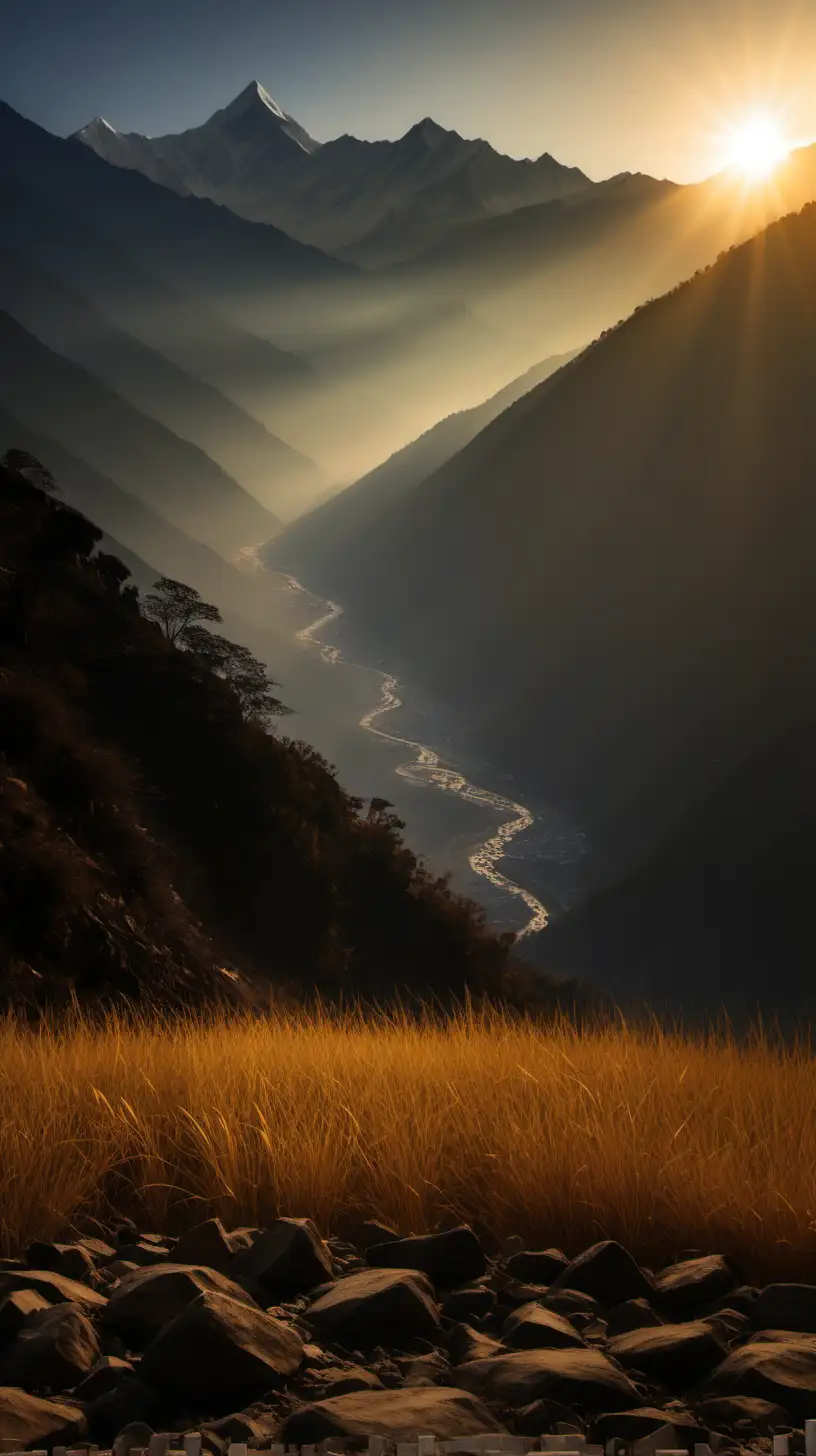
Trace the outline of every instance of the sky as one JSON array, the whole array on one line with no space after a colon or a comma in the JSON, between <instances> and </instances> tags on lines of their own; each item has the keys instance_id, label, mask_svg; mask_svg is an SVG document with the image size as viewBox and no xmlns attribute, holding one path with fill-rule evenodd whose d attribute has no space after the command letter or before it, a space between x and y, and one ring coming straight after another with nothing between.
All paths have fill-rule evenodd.
<instances>
[{"instance_id":1,"label":"sky","mask_svg":"<svg viewBox=\"0 0 816 1456\"><path fill-rule=\"evenodd\" d=\"M0 0L0 98L52 131L65 135L101 114L119 129L159 134L199 124L256 78L319 141L347 133L370 139L397 137L426 115L468 137L482 137L512 156L537 156L546 151L597 179L627 170L692 182L723 165L729 129L760 108L773 110L791 141L816 138L816 0Z\"/></svg>"}]
</instances>

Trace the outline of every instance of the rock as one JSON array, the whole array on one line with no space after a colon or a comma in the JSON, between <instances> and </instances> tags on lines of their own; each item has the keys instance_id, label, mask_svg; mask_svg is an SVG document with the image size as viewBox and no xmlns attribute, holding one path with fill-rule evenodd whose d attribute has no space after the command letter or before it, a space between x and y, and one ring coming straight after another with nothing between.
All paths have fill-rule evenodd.
<instances>
[{"instance_id":1,"label":"rock","mask_svg":"<svg viewBox=\"0 0 816 1456\"><path fill-rule=\"evenodd\" d=\"M564 1316L537 1303L530 1303L513 1312L505 1321L501 1331L501 1343L514 1349L559 1348L584 1348L584 1340Z\"/></svg>"},{"instance_id":2,"label":"rock","mask_svg":"<svg viewBox=\"0 0 816 1456\"><path fill-rule=\"evenodd\" d=\"M523 1283L516 1280L507 1279L501 1283L498 1296L498 1302L506 1308L517 1308L533 1302L544 1302L549 1294L549 1286L542 1286Z\"/></svg>"},{"instance_id":3,"label":"rock","mask_svg":"<svg viewBox=\"0 0 816 1456\"><path fill-rule=\"evenodd\" d=\"M728 1309L724 1309L717 1314L710 1314L703 1317L704 1321L720 1333L721 1337L729 1343L744 1336L748 1323L748 1317L740 1312Z\"/></svg>"},{"instance_id":4,"label":"rock","mask_svg":"<svg viewBox=\"0 0 816 1456\"><path fill-rule=\"evenodd\" d=\"M74 1386L88 1374L101 1356L95 1331L87 1316L78 1305L61 1304L31 1313L0 1359L0 1384L19 1387L31 1391L60 1391Z\"/></svg>"},{"instance_id":5,"label":"rock","mask_svg":"<svg viewBox=\"0 0 816 1456\"><path fill-rule=\"evenodd\" d=\"M79 1244L61 1244L38 1241L28 1246L25 1254L26 1262L32 1269L47 1270L59 1273L80 1282L86 1279L93 1279L95 1272L95 1263L88 1249Z\"/></svg>"},{"instance_id":6,"label":"rock","mask_svg":"<svg viewBox=\"0 0 816 1456\"><path fill-rule=\"evenodd\" d=\"M594 1442L605 1444L607 1440L616 1439L625 1442L634 1442L669 1425L677 1437L677 1447L688 1449L694 1443L708 1441L708 1429L701 1426L690 1412L684 1413L673 1410L663 1410L652 1407L639 1407L629 1411L616 1411L602 1414L594 1419L591 1426L591 1437Z\"/></svg>"},{"instance_id":7,"label":"rock","mask_svg":"<svg viewBox=\"0 0 816 1456\"><path fill-rule=\"evenodd\" d=\"M213 1218L200 1223L181 1236L173 1250L173 1262L180 1265L189 1264L211 1268L225 1274L230 1270L234 1260L235 1251L231 1239L219 1218Z\"/></svg>"},{"instance_id":8,"label":"rock","mask_svg":"<svg viewBox=\"0 0 816 1456\"><path fill-rule=\"evenodd\" d=\"M84 1414L79 1406L64 1399L43 1399L16 1388L0 1388L0 1436L19 1443L20 1448L41 1447L49 1448L57 1444L69 1444L87 1435L87 1426Z\"/></svg>"},{"instance_id":9,"label":"rock","mask_svg":"<svg viewBox=\"0 0 816 1456\"><path fill-rule=\"evenodd\" d=\"M76 1242L88 1251L95 1263L104 1261L116 1257L116 1249L109 1243L96 1237L83 1237Z\"/></svg>"},{"instance_id":10,"label":"rock","mask_svg":"<svg viewBox=\"0 0 816 1456\"><path fill-rule=\"evenodd\" d=\"M628 1251L615 1240L605 1240L591 1246L570 1263L565 1270L552 1281L550 1287L551 1293L561 1289L577 1290L589 1294L609 1308L631 1298L651 1298L653 1292L651 1283Z\"/></svg>"},{"instance_id":11,"label":"rock","mask_svg":"<svg viewBox=\"0 0 816 1456\"><path fill-rule=\"evenodd\" d=\"M752 1286L742 1285L728 1294L711 1301L701 1312L702 1315L717 1313L722 1309L726 1307L742 1313L749 1317L753 1314L760 1291Z\"/></svg>"},{"instance_id":12,"label":"rock","mask_svg":"<svg viewBox=\"0 0 816 1456\"><path fill-rule=\"evenodd\" d=\"M134 1420L130 1422L120 1431L119 1435L126 1438L129 1449L138 1448L143 1448L148 1445L153 1433L152 1427L147 1422Z\"/></svg>"},{"instance_id":13,"label":"rock","mask_svg":"<svg viewBox=\"0 0 816 1456\"><path fill-rule=\"evenodd\" d=\"M735 1350L713 1371L706 1388L706 1395L740 1395L756 1397L785 1407L799 1422L816 1417L816 1342L779 1332L779 1339L756 1339Z\"/></svg>"},{"instance_id":14,"label":"rock","mask_svg":"<svg viewBox=\"0 0 816 1456\"><path fill-rule=\"evenodd\" d=\"M540 1398L551 1398L567 1406L579 1405L589 1410L608 1410L629 1408L638 1405L638 1393L628 1376L599 1351L587 1349L579 1350L560 1349L514 1352L461 1365L451 1371L451 1383L462 1387L487 1400L520 1407Z\"/></svg>"},{"instance_id":15,"label":"rock","mask_svg":"<svg viewBox=\"0 0 816 1456\"><path fill-rule=\"evenodd\" d=\"M76 1387L74 1393L77 1399L86 1402L90 1402L116 1388L124 1378L134 1374L134 1366L127 1360L113 1355L104 1355L96 1363L87 1375Z\"/></svg>"},{"instance_id":16,"label":"rock","mask_svg":"<svg viewBox=\"0 0 816 1456\"><path fill-rule=\"evenodd\" d=\"M450 1362L437 1352L433 1352L417 1357L396 1361L402 1373L404 1386L411 1387L447 1384L450 1370Z\"/></svg>"},{"instance_id":17,"label":"rock","mask_svg":"<svg viewBox=\"0 0 816 1456\"><path fill-rule=\"evenodd\" d=\"M752 1428L761 1434L771 1435L781 1428L789 1428L793 1423L790 1413L785 1407L767 1400L745 1396L722 1396L703 1400L696 1407L698 1418L707 1428L727 1429L734 1428L740 1421L750 1421Z\"/></svg>"},{"instance_id":18,"label":"rock","mask_svg":"<svg viewBox=\"0 0 816 1456\"><path fill-rule=\"evenodd\" d=\"M107 1301L105 1296L86 1285L52 1271L27 1269L22 1271L11 1271L0 1274L0 1295L17 1290L34 1289L51 1304L66 1303L78 1304L89 1314L105 1308Z\"/></svg>"},{"instance_id":19,"label":"rock","mask_svg":"<svg viewBox=\"0 0 816 1456\"><path fill-rule=\"evenodd\" d=\"M664 1323L658 1314L652 1309L647 1300L639 1298L625 1301L611 1310L607 1324L607 1334L610 1339L633 1330L656 1327Z\"/></svg>"},{"instance_id":20,"label":"rock","mask_svg":"<svg viewBox=\"0 0 816 1456\"><path fill-rule=\"evenodd\" d=\"M503 1431L503 1427L479 1400L459 1389L435 1387L360 1392L323 1400L294 1413L282 1425L278 1440L284 1443L311 1444L330 1437L367 1438L372 1435L379 1435L391 1440L414 1441L418 1432L444 1439Z\"/></svg>"},{"instance_id":21,"label":"rock","mask_svg":"<svg viewBox=\"0 0 816 1456\"><path fill-rule=\"evenodd\" d=\"M232 1267L232 1277L242 1282L248 1280L281 1298L309 1291L331 1279L334 1273L332 1256L310 1219L282 1218L255 1240L249 1248L236 1254Z\"/></svg>"},{"instance_id":22,"label":"rock","mask_svg":"<svg viewBox=\"0 0 816 1456\"><path fill-rule=\"evenodd\" d=\"M791 1284L772 1284L761 1290L751 1310L751 1321L755 1329L775 1329L816 1334L816 1285Z\"/></svg>"},{"instance_id":23,"label":"rock","mask_svg":"<svg viewBox=\"0 0 816 1456\"><path fill-rule=\"evenodd\" d=\"M302 1319L318 1336L348 1345L400 1344L413 1336L433 1334L439 1329L439 1316L433 1298L432 1286L424 1275L413 1269L370 1269L339 1280L330 1291L309 1306Z\"/></svg>"},{"instance_id":24,"label":"rock","mask_svg":"<svg viewBox=\"0 0 816 1456\"><path fill-rule=\"evenodd\" d=\"M354 1248L363 1252L374 1246L396 1241L400 1239L399 1233L389 1226L374 1220L367 1220L360 1223L355 1223L348 1231L349 1240Z\"/></svg>"},{"instance_id":25,"label":"rock","mask_svg":"<svg viewBox=\"0 0 816 1456\"><path fill-rule=\"evenodd\" d=\"M656 1380L674 1390L682 1390L705 1376L728 1355L728 1345L703 1321L634 1330L616 1337L608 1343L608 1354L626 1369L642 1371L648 1380Z\"/></svg>"},{"instance_id":26,"label":"rock","mask_svg":"<svg viewBox=\"0 0 816 1456\"><path fill-rule=\"evenodd\" d=\"M112 1292L103 1315L103 1323L124 1338L132 1348L142 1348L188 1304L204 1292L222 1294L256 1308L250 1295L240 1286L216 1271L196 1266L165 1264L157 1267L142 1268L124 1277Z\"/></svg>"},{"instance_id":27,"label":"rock","mask_svg":"<svg viewBox=\"0 0 816 1456\"><path fill-rule=\"evenodd\" d=\"M568 1259L560 1250L552 1248L544 1251L530 1251L524 1250L513 1253L507 1260L506 1269L509 1276L522 1282L527 1282L541 1286L548 1286L559 1274L564 1272L569 1265Z\"/></svg>"},{"instance_id":28,"label":"rock","mask_svg":"<svg viewBox=\"0 0 816 1456\"><path fill-rule=\"evenodd\" d=\"M110 1444L122 1430L134 1423L149 1424L161 1406L158 1392L136 1375L123 1377L116 1387L95 1399L87 1408L88 1425L95 1440Z\"/></svg>"},{"instance_id":29,"label":"rock","mask_svg":"<svg viewBox=\"0 0 816 1456\"><path fill-rule=\"evenodd\" d=\"M484 1274L487 1266L485 1256L477 1237L469 1226L462 1225L453 1229L421 1236L415 1236L372 1246L366 1252L366 1260L371 1267L417 1269L439 1284L453 1285L476 1279Z\"/></svg>"},{"instance_id":30,"label":"rock","mask_svg":"<svg viewBox=\"0 0 816 1456\"><path fill-rule=\"evenodd\" d=\"M0 1351L14 1340L30 1315L52 1307L47 1299L35 1289L19 1289L6 1294L0 1303Z\"/></svg>"},{"instance_id":31,"label":"rock","mask_svg":"<svg viewBox=\"0 0 816 1456\"><path fill-rule=\"evenodd\" d=\"M504 1346L498 1341L464 1323L460 1323L451 1330L449 1336L449 1353L453 1364L461 1364L487 1358L504 1353Z\"/></svg>"},{"instance_id":32,"label":"rock","mask_svg":"<svg viewBox=\"0 0 816 1456\"><path fill-rule=\"evenodd\" d=\"M202 1428L202 1435L206 1431L214 1435L228 1447L231 1442L253 1445L276 1438L281 1419L277 1412L249 1409L238 1413L233 1413L217 1420L209 1421Z\"/></svg>"},{"instance_id":33,"label":"rock","mask_svg":"<svg viewBox=\"0 0 816 1456\"><path fill-rule=\"evenodd\" d=\"M171 1257L171 1250L166 1246L160 1246L144 1240L134 1243L122 1244L117 1251L115 1258L117 1262L124 1260L140 1268L150 1267L168 1262Z\"/></svg>"},{"instance_id":34,"label":"rock","mask_svg":"<svg viewBox=\"0 0 816 1456\"><path fill-rule=\"evenodd\" d=\"M543 1433L550 1431L558 1424L561 1432L568 1428L576 1434L582 1434L581 1425L574 1412L570 1408L555 1401L539 1399L520 1408L513 1416L513 1430L515 1434L538 1437Z\"/></svg>"},{"instance_id":35,"label":"rock","mask_svg":"<svg viewBox=\"0 0 816 1456\"><path fill-rule=\"evenodd\" d=\"M483 1285L473 1285L460 1288L449 1293L442 1304L441 1310L443 1317L459 1322L482 1317L491 1313L496 1305L496 1295L495 1291Z\"/></svg>"},{"instance_id":36,"label":"rock","mask_svg":"<svg viewBox=\"0 0 816 1456\"><path fill-rule=\"evenodd\" d=\"M654 1281L655 1303L673 1316L682 1317L690 1313L697 1313L713 1300L729 1293L737 1287L738 1281L732 1269L721 1255L710 1255L704 1257L686 1260L668 1267L656 1275Z\"/></svg>"},{"instance_id":37,"label":"rock","mask_svg":"<svg viewBox=\"0 0 816 1456\"><path fill-rule=\"evenodd\" d=\"M115 1259L103 1267L102 1273L110 1277L112 1283L116 1283L127 1275L138 1270L140 1266L130 1260Z\"/></svg>"},{"instance_id":38,"label":"rock","mask_svg":"<svg viewBox=\"0 0 816 1456\"><path fill-rule=\"evenodd\" d=\"M632 1443L629 1449L629 1456L658 1456L659 1453L678 1449L678 1440L681 1449L688 1450L683 1445L683 1438L679 1437L673 1422L666 1422L651 1432L643 1435ZM684 1440L689 1440L687 1435Z\"/></svg>"},{"instance_id":39,"label":"rock","mask_svg":"<svg viewBox=\"0 0 816 1456\"><path fill-rule=\"evenodd\" d=\"M593 1319L598 1317L600 1310L599 1302L590 1295L570 1289L545 1291L542 1302L546 1308L551 1309L563 1315L569 1319L575 1314L581 1314Z\"/></svg>"},{"instance_id":40,"label":"rock","mask_svg":"<svg viewBox=\"0 0 816 1456\"><path fill-rule=\"evenodd\" d=\"M375 1371L360 1367L337 1367L319 1371L319 1377L326 1387L324 1395L332 1397L367 1389L384 1389L382 1379Z\"/></svg>"},{"instance_id":41,"label":"rock","mask_svg":"<svg viewBox=\"0 0 816 1456\"><path fill-rule=\"evenodd\" d=\"M156 1388L180 1395L210 1399L252 1397L279 1386L285 1378L299 1369L303 1356L303 1341L294 1330L257 1308L213 1291L202 1293L160 1330L143 1354L139 1374Z\"/></svg>"}]
</instances>

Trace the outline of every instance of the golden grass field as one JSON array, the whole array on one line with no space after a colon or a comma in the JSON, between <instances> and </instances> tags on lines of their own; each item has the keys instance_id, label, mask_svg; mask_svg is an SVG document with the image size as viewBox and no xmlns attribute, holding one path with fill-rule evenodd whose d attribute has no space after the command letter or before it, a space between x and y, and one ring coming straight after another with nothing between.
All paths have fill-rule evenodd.
<instances>
[{"instance_id":1,"label":"golden grass field","mask_svg":"<svg viewBox=\"0 0 816 1456\"><path fill-rule=\"evenodd\" d=\"M59 1027L28 1028L11 1017L0 1023L0 1240L3 1254L15 1254L33 1238L55 1237L127 1213L144 1228L171 1233L217 1211L229 1226L266 1223L280 1213L313 1216L322 1232L341 1231L348 1215L378 1216L408 1233L464 1218L500 1235L521 1234L530 1248L557 1245L572 1255L601 1236L616 1237L655 1270L685 1249L719 1250L737 1259L750 1283L777 1277L810 1278L816 1246L816 1063L803 1046L786 1051L761 1031L743 1046L725 1032L696 1037L622 1022L579 1032L565 1020L547 1027L502 1014L466 1011L449 1022L347 1013L273 1011L268 1019L214 1017L163 1023L112 1018L100 1027L78 1016Z\"/></svg>"}]
</instances>

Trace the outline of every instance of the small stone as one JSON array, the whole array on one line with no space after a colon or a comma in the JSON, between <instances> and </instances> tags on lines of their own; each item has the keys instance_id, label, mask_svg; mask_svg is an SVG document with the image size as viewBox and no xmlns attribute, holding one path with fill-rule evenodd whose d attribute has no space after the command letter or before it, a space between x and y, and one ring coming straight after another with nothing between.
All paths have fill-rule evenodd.
<instances>
[{"instance_id":1,"label":"small stone","mask_svg":"<svg viewBox=\"0 0 816 1456\"><path fill-rule=\"evenodd\" d=\"M503 1344L514 1349L557 1348L584 1348L584 1341L581 1336L564 1316L537 1303L531 1303L520 1308L509 1316L502 1327L501 1338Z\"/></svg>"},{"instance_id":2,"label":"small stone","mask_svg":"<svg viewBox=\"0 0 816 1456\"><path fill-rule=\"evenodd\" d=\"M728 1262L721 1255L710 1255L704 1257L689 1259L668 1267L654 1277L654 1298L659 1308L664 1308L671 1315L678 1317L698 1312L712 1300L728 1294L738 1286L738 1280Z\"/></svg>"},{"instance_id":3,"label":"small stone","mask_svg":"<svg viewBox=\"0 0 816 1456\"><path fill-rule=\"evenodd\" d=\"M366 1252L366 1261L371 1267L417 1269L437 1283L453 1285L479 1278L486 1270L486 1258L477 1238L470 1226L464 1225L442 1232L400 1239L371 1247Z\"/></svg>"},{"instance_id":4,"label":"small stone","mask_svg":"<svg viewBox=\"0 0 816 1456\"><path fill-rule=\"evenodd\" d=\"M330 1291L309 1306L303 1317L306 1325L320 1337L366 1346L383 1343L396 1345L412 1336L433 1334L439 1327L439 1316L433 1298L432 1286L424 1275L413 1269L371 1269L339 1280Z\"/></svg>"},{"instance_id":5,"label":"small stone","mask_svg":"<svg viewBox=\"0 0 816 1456\"><path fill-rule=\"evenodd\" d=\"M0 1433L3 1438L17 1441L22 1449L39 1447L44 1444L49 1448L59 1444L69 1445L87 1436L87 1426L84 1414L80 1407L65 1399L43 1399L17 1388L0 1388Z\"/></svg>"},{"instance_id":6,"label":"small stone","mask_svg":"<svg viewBox=\"0 0 816 1456\"><path fill-rule=\"evenodd\" d=\"M551 1284L551 1294L560 1289L576 1290L589 1294L608 1308L631 1298L651 1298L653 1291L651 1283L628 1251L615 1240L604 1240L593 1245L577 1257Z\"/></svg>"},{"instance_id":7,"label":"small stone","mask_svg":"<svg viewBox=\"0 0 816 1456\"><path fill-rule=\"evenodd\" d=\"M728 1355L728 1347L704 1321L634 1330L613 1339L608 1343L608 1354L626 1369L642 1371L647 1379L659 1381L673 1390L683 1390L709 1373Z\"/></svg>"},{"instance_id":8,"label":"small stone","mask_svg":"<svg viewBox=\"0 0 816 1456\"><path fill-rule=\"evenodd\" d=\"M80 1306L68 1304L60 1304L30 1314L14 1339L0 1358L0 1383L33 1391L58 1391L73 1387L93 1368L100 1356L99 1344L93 1327Z\"/></svg>"},{"instance_id":9,"label":"small stone","mask_svg":"<svg viewBox=\"0 0 816 1456\"><path fill-rule=\"evenodd\" d=\"M542 1251L532 1251L524 1250L514 1253L507 1261L506 1267L508 1275L522 1282L527 1282L538 1285L548 1285L569 1267L569 1260L561 1250L552 1248Z\"/></svg>"},{"instance_id":10,"label":"small stone","mask_svg":"<svg viewBox=\"0 0 816 1456\"><path fill-rule=\"evenodd\" d=\"M200 1399L244 1396L250 1398L281 1384L282 1380L300 1368L304 1344L293 1330L260 1310L216 1292L203 1292L161 1329L144 1353L139 1374L159 1389Z\"/></svg>"},{"instance_id":11,"label":"small stone","mask_svg":"<svg viewBox=\"0 0 816 1456\"><path fill-rule=\"evenodd\" d=\"M283 1424L280 1433L280 1441L299 1445L314 1443L330 1437L366 1439L372 1435L379 1435L393 1441L416 1441L417 1431L441 1439L502 1432L503 1428L488 1409L480 1401L458 1389L435 1387L361 1392L325 1400L306 1407L290 1416Z\"/></svg>"}]
</instances>

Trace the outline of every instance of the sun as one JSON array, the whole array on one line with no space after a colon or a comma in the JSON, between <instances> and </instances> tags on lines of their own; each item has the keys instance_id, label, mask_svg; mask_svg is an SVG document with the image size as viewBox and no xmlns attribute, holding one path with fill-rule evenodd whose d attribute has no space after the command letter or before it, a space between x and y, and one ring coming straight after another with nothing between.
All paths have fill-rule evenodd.
<instances>
[{"instance_id":1,"label":"sun","mask_svg":"<svg viewBox=\"0 0 816 1456\"><path fill-rule=\"evenodd\" d=\"M792 145L786 141L780 122L770 113L761 112L753 114L732 128L726 142L728 164L741 172L748 181L759 181L770 176L787 155Z\"/></svg>"}]
</instances>

